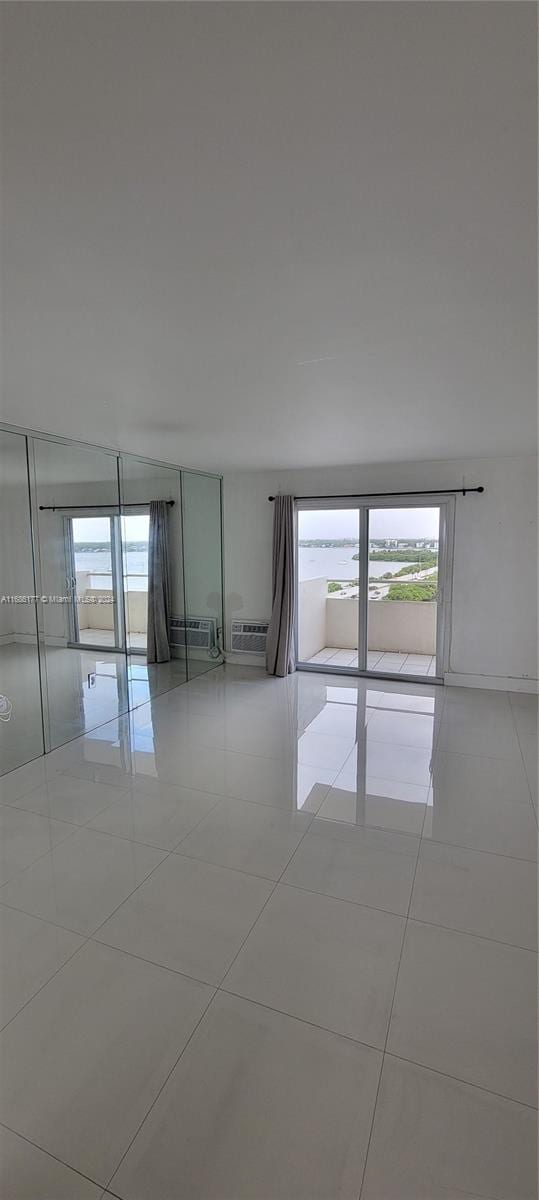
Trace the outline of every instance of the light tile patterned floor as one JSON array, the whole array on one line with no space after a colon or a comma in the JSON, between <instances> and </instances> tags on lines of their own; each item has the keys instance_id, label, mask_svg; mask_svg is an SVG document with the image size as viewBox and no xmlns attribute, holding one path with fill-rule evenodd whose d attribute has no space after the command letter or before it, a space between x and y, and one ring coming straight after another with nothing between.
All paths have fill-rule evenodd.
<instances>
[{"instance_id":1,"label":"light tile patterned floor","mask_svg":"<svg viewBox=\"0 0 539 1200\"><path fill-rule=\"evenodd\" d=\"M375 651L368 651L367 658L367 669L376 671L408 675L435 676L435 657L430 655ZM325 665L345 667L358 667L357 651L332 647L325 647L306 661L321 666Z\"/></svg>"},{"instance_id":2,"label":"light tile patterned floor","mask_svg":"<svg viewBox=\"0 0 539 1200\"><path fill-rule=\"evenodd\" d=\"M536 699L530 696L308 672L277 681L255 669L219 668L0 780L4 837L0 894L1 982L0 1194L11 1200L99 1200L105 1189L124 1200L437 1200L450 1196L529 1200L536 1196L536 880L537 860Z\"/></svg>"}]
</instances>

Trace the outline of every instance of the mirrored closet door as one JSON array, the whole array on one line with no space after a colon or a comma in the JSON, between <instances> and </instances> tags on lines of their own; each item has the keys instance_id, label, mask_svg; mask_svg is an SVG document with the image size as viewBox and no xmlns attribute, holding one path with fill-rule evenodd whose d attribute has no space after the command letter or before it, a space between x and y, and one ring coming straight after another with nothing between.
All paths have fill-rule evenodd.
<instances>
[{"instance_id":1,"label":"mirrored closet door","mask_svg":"<svg viewBox=\"0 0 539 1200\"><path fill-rule=\"evenodd\" d=\"M54 748L128 711L127 678L121 597L118 590L114 556L117 552L113 530L120 515L117 455L103 451L34 438L32 443L35 486L36 552L42 599L38 606L41 658L44 689L45 731L47 749Z\"/></svg>"},{"instance_id":2,"label":"mirrored closet door","mask_svg":"<svg viewBox=\"0 0 539 1200\"><path fill-rule=\"evenodd\" d=\"M122 583L130 706L134 707L185 682L187 678L187 665L183 619L185 611L182 530L181 471L123 455L120 463L121 485L121 508L120 531L122 566Z\"/></svg>"},{"instance_id":3,"label":"mirrored closet door","mask_svg":"<svg viewBox=\"0 0 539 1200\"><path fill-rule=\"evenodd\" d=\"M119 747L125 743L127 728L121 718L129 711L221 664L223 615L220 477L73 442L0 427L0 479L2 487L0 518L0 776L85 734L87 752L104 724L116 722ZM136 726L140 733L144 722L143 712Z\"/></svg>"},{"instance_id":4,"label":"mirrored closet door","mask_svg":"<svg viewBox=\"0 0 539 1200\"><path fill-rule=\"evenodd\" d=\"M0 430L0 725L0 774L16 768L43 753L44 746L40 694L40 675L37 640L36 589L32 550L26 438L18 434Z\"/></svg>"}]
</instances>

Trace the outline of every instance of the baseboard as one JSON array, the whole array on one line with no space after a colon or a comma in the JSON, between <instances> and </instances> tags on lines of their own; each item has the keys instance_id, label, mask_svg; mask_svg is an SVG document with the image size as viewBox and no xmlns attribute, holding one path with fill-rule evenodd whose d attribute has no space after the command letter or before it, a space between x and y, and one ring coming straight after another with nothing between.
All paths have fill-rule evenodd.
<instances>
[{"instance_id":1,"label":"baseboard","mask_svg":"<svg viewBox=\"0 0 539 1200\"><path fill-rule=\"evenodd\" d=\"M19 644L24 644L37 645L36 633L11 633L9 634L0 635L0 645Z\"/></svg>"},{"instance_id":2,"label":"baseboard","mask_svg":"<svg viewBox=\"0 0 539 1200\"><path fill-rule=\"evenodd\" d=\"M527 693L538 694L539 690L539 681L533 678L511 677L488 675L478 675L446 671L444 675L444 683L448 686L456 686Z\"/></svg>"},{"instance_id":3,"label":"baseboard","mask_svg":"<svg viewBox=\"0 0 539 1200\"><path fill-rule=\"evenodd\" d=\"M265 656L262 654L256 654L238 651L227 651L225 653L225 661L231 664L254 666L264 670L265 667Z\"/></svg>"}]
</instances>

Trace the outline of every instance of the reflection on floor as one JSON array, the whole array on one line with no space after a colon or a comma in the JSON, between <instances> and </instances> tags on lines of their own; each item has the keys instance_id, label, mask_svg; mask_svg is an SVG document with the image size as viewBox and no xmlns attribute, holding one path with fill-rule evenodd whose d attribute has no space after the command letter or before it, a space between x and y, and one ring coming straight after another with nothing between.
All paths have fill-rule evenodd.
<instances>
[{"instance_id":1,"label":"reflection on floor","mask_svg":"<svg viewBox=\"0 0 539 1200\"><path fill-rule=\"evenodd\" d=\"M416 653L411 654L405 653L374 651L368 651L367 658L367 669L383 672L411 675L435 676L436 661L434 656ZM358 655L356 650L331 647L326 647L306 661L320 665L327 665L345 667L358 667Z\"/></svg>"},{"instance_id":2,"label":"reflection on floor","mask_svg":"<svg viewBox=\"0 0 539 1200\"><path fill-rule=\"evenodd\" d=\"M114 631L110 630L92 629L87 628L80 631L80 640L84 645L101 646L114 646L115 642L115 636ZM129 632L128 636L129 648L146 649L146 633L141 633Z\"/></svg>"},{"instance_id":3,"label":"reflection on floor","mask_svg":"<svg viewBox=\"0 0 539 1200\"><path fill-rule=\"evenodd\" d=\"M354 1197L364 1200L438 1200L442 1195L531 1199L536 1193L536 698L525 695L305 673L274 680L255 670L227 667L171 691L0 780L4 845L0 877L0 922L3 944L0 1119L3 1193L11 1198L49 1195L98 1200L106 1186L123 1200L207 1196L267 1200Z\"/></svg>"}]
</instances>

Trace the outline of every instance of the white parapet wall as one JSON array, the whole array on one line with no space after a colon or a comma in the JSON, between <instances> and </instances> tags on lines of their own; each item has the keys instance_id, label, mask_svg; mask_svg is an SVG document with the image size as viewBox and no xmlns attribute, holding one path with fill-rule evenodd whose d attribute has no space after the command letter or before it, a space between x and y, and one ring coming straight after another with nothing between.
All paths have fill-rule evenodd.
<instances>
[{"instance_id":1,"label":"white parapet wall","mask_svg":"<svg viewBox=\"0 0 539 1200\"><path fill-rule=\"evenodd\" d=\"M306 661L326 646L356 649L358 638L358 601L356 597L341 597L327 594L327 579L318 578L301 582L299 589L299 660ZM436 603L428 601L393 601L382 600L369 602L368 646L369 650L396 651L434 655L436 648Z\"/></svg>"},{"instance_id":2,"label":"white parapet wall","mask_svg":"<svg viewBox=\"0 0 539 1200\"><path fill-rule=\"evenodd\" d=\"M303 581L299 585L298 655L300 661L305 662L329 644L327 640L326 619L326 610L328 582L326 577L321 577Z\"/></svg>"},{"instance_id":3,"label":"white parapet wall","mask_svg":"<svg viewBox=\"0 0 539 1200\"><path fill-rule=\"evenodd\" d=\"M78 603L78 611L79 629L99 629L109 631L114 630L114 606L112 602L112 594L111 589L81 588L78 575L78 593L90 603ZM131 591L125 594L125 599L127 608L126 615L127 629L132 633L146 633L147 625L147 591Z\"/></svg>"},{"instance_id":4,"label":"white parapet wall","mask_svg":"<svg viewBox=\"0 0 539 1200\"><path fill-rule=\"evenodd\" d=\"M331 647L357 649L358 643L358 600L354 597L342 597L329 595L326 599L326 645Z\"/></svg>"},{"instance_id":5,"label":"white parapet wall","mask_svg":"<svg viewBox=\"0 0 539 1200\"><path fill-rule=\"evenodd\" d=\"M368 635L368 649L434 655L436 650L436 629L437 603L430 601L380 601L370 601L369 608Z\"/></svg>"}]
</instances>

